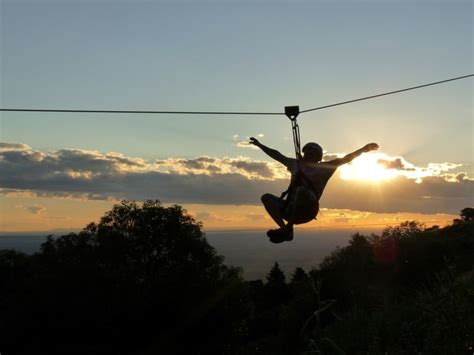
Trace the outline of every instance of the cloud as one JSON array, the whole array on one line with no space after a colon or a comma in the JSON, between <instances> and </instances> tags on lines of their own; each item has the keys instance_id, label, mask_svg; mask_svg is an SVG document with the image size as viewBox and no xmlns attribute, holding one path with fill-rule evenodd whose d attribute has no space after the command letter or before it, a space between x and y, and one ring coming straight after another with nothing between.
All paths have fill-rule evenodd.
<instances>
[{"instance_id":1,"label":"cloud","mask_svg":"<svg viewBox=\"0 0 474 355\"><path fill-rule=\"evenodd\" d=\"M259 148L252 144L251 144L247 141L240 141L236 143L236 145L237 147L242 148L258 150Z\"/></svg>"},{"instance_id":2,"label":"cloud","mask_svg":"<svg viewBox=\"0 0 474 355\"><path fill-rule=\"evenodd\" d=\"M326 152L323 156L323 161L330 161L341 157L345 154L328 154Z\"/></svg>"},{"instance_id":3,"label":"cloud","mask_svg":"<svg viewBox=\"0 0 474 355\"><path fill-rule=\"evenodd\" d=\"M150 168L150 170L167 173L174 173L182 175L190 175L188 174L203 175L227 174L236 173L242 175L248 178L261 179L272 179L281 176L287 176L286 169L277 163L262 161L256 161L246 157L228 158L213 158L205 156L192 159L171 158L164 160L155 161L156 166Z\"/></svg>"},{"instance_id":4,"label":"cloud","mask_svg":"<svg viewBox=\"0 0 474 355\"><path fill-rule=\"evenodd\" d=\"M277 195L287 188L289 175L284 166L275 162L257 161L246 157L226 158L217 158L205 156L191 159L173 158L151 161L126 156L119 153L102 153L95 151L68 149L46 152L36 151L24 145L9 145L9 150L0 151L0 194L14 196L20 194L32 194L36 196L67 197L93 199L159 199L166 203L260 205L260 195L267 192ZM466 173L449 173L450 169L460 164L445 163L429 164L425 167L417 167L397 157L378 157L401 169L401 174L377 184L359 180L344 180L338 172L329 182L321 201L322 207L375 212L418 212L431 213L435 212L456 213L462 208L473 204L474 179L469 178ZM422 173L422 182L418 181L419 176L409 174ZM334 216L334 218L349 218L346 216Z\"/></svg>"},{"instance_id":5,"label":"cloud","mask_svg":"<svg viewBox=\"0 0 474 355\"><path fill-rule=\"evenodd\" d=\"M207 157L198 157L200 158L192 159L185 159L177 160L173 163L177 164L176 163L181 165L185 168L189 169L202 170L210 169L216 171L220 170L217 166L213 165L216 161L215 159Z\"/></svg>"},{"instance_id":6,"label":"cloud","mask_svg":"<svg viewBox=\"0 0 474 355\"><path fill-rule=\"evenodd\" d=\"M194 214L197 221L201 221L206 223L206 225L213 224L217 224L230 223L239 225L244 224L250 222L263 221L267 219L263 214L253 213L244 214L238 213L233 214L225 213L216 213L208 211L201 211Z\"/></svg>"},{"instance_id":7,"label":"cloud","mask_svg":"<svg viewBox=\"0 0 474 355\"><path fill-rule=\"evenodd\" d=\"M253 221L260 221L265 220L267 219L266 215L261 214L257 213L247 213L249 214L245 214L245 217L250 220Z\"/></svg>"},{"instance_id":8,"label":"cloud","mask_svg":"<svg viewBox=\"0 0 474 355\"><path fill-rule=\"evenodd\" d=\"M421 183L404 176L399 176L381 183L368 183L366 181L338 179L336 175L329 183L321 200L321 205L328 208L345 208L364 211L381 212L410 212L433 213L441 212L448 213L458 213L461 208L474 205L474 181L467 179L459 181L447 181L444 176L437 176L425 177Z\"/></svg>"},{"instance_id":9,"label":"cloud","mask_svg":"<svg viewBox=\"0 0 474 355\"><path fill-rule=\"evenodd\" d=\"M258 162L242 160L235 161L231 161L229 164L239 169L243 170L252 175L255 175L263 177L270 178L273 176L273 171L266 162Z\"/></svg>"},{"instance_id":10,"label":"cloud","mask_svg":"<svg viewBox=\"0 0 474 355\"><path fill-rule=\"evenodd\" d=\"M457 182L456 181L460 182L464 180L467 180L474 181L474 179L469 177L466 172L460 172L462 173L453 174L449 174L450 176L449 180L448 177L445 177L445 180L453 182Z\"/></svg>"},{"instance_id":11,"label":"cloud","mask_svg":"<svg viewBox=\"0 0 474 355\"><path fill-rule=\"evenodd\" d=\"M0 151L19 150L27 150L32 148L28 146L28 145L20 143L10 143L0 142Z\"/></svg>"},{"instance_id":12,"label":"cloud","mask_svg":"<svg viewBox=\"0 0 474 355\"><path fill-rule=\"evenodd\" d=\"M402 157L391 157L384 153L379 152L363 155L355 159L351 163L341 166L342 178L349 180L370 179L374 180L387 179L401 177L405 177L418 183L420 183L426 178L435 176L444 178L447 181L454 182L460 179L455 174L446 172L457 169L463 166L463 164L456 164L447 162L441 163L429 163L425 166L417 166L407 161Z\"/></svg>"},{"instance_id":13,"label":"cloud","mask_svg":"<svg viewBox=\"0 0 474 355\"><path fill-rule=\"evenodd\" d=\"M383 166L387 169L392 169L401 170L412 171L416 170L412 167L410 167L406 166L406 162L404 162L401 158L397 158L393 160L378 159L377 163Z\"/></svg>"},{"instance_id":14,"label":"cloud","mask_svg":"<svg viewBox=\"0 0 474 355\"><path fill-rule=\"evenodd\" d=\"M336 223L345 223L343 224L352 223L360 220L364 220L372 214L369 212L363 212L354 210L344 209L332 209L322 208L319 219L323 216L323 218L331 220Z\"/></svg>"},{"instance_id":15,"label":"cloud","mask_svg":"<svg viewBox=\"0 0 474 355\"><path fill-rule=\"evenodd\" d=\"M25 208L31 213L34 214L41 214L45 213L46 209L44 206L38 205L32 205L34 206L29 206Z\"/></svg>"},{"instance_id":16,"label":"cloud","mask_svg":"<svg viewBox=\"0 0 474 355\"><path fill-rule=\"evenodd\" d=\"M45 207L41 205L32 205L28 206L20 205L15 207L18 208L23 209L25 210L32 214L36 215L43 214L46 212L46 207Z\"/></svg>"}]
</instances>

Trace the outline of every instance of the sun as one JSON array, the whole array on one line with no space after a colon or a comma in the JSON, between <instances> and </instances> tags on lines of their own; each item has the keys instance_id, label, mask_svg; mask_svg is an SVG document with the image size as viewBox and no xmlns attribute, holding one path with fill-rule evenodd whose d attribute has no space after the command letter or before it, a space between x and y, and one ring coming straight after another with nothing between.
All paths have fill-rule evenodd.
<instances>
[{"instance_id":1,"label":"sun","mask_svg":"<svg viewBox=\"0 0 474 355\"><path fill-rule=\"evenodd\" d=\"M382 153L375 153L373 154L364 155L355 159L349 164L344 165L340 167L341 174L341 178L345 180L363 180L375 182L388 180L394 178L398 175L396 169L388 169L383 165L379 163L379 160L384 160L388 158L388 156Z\"/></svg>"}]
</instances>

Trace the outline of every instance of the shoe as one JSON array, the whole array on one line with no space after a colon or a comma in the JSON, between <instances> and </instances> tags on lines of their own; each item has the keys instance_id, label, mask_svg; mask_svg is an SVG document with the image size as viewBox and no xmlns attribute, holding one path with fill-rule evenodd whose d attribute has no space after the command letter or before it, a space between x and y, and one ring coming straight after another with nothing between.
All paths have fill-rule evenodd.
<instances>
[{"instance_id":1,"label":"shoe","mask_svg":"<svg viewBox=\"0 0 474 355\"><path fill-rule=\"evenodd\" d=\"M269 237L271 242L276 244L281 243L285 241L289 241L293 240L293 229L288 230L279 228L281 229L276 229L270 230L267 232L267 236Z\"/></svg>"}]
</instances>

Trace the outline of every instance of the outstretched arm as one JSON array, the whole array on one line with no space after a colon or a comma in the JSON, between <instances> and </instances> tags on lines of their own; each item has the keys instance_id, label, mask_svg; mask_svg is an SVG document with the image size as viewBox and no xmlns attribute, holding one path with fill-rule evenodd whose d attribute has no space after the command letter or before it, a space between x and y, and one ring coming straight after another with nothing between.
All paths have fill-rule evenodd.
<instances>
[{"instance_id":1,"label":"outstretched arm","mask_svg":"<svg viewBox=\"0 0 474 355\"><path fill-rule=\"evenodd\" d=\"M362 154L379 148L378 144L374 143L369 143L363 147L353 152L348 154L342 158L334 159L334 160L327 162L329 163L338 165L342 165L350 162L354 159Z\"/></svg>"},{"instance_id":2,"label":"outstretched arm","mask_svg":"<svg viewBox=\"0 0 474 355\"><path fill-rule=\"evenodd\" d=\"M290 159L278 151L274 149L268 147L260 143L256 138L252 137L251 137L249 143L254 145L258 147L264 151L267 155L281 163L286 166L288 166Z\"/></svg>"}]
</instances>

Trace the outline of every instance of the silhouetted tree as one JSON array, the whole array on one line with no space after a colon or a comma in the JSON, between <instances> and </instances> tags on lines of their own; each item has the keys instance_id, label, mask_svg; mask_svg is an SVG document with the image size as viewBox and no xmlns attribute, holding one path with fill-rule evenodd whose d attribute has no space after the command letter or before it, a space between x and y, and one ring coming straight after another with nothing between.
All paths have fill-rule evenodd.
<instances>
[{"instance_id":1,"label":"silhouetted tree","mask_svg":"<svg viewBox=\"0 0 474 355\"><path fill-rule=\"evenodd\" d=\"M25 353L136 353L146 351L172 353L198 353L221 354L238 338L243 336L245 317L248 311L245 293L239 270L225 266L223 260L207 242L200 225L179 206L163 207L159 201L147 201L140 205L134 202L125 201L117 204L100 219L99 223L91 223L82 231L57 238L49 237L41 247L41 252L28 259L32 268L26 273L31 280L26 285L14 280L5 287L17 286L16 293L29 295L19 300L12 296L0 305L13 311L0 322L2 331L10 326L12 338L16 343L15 351L21 353L21 343ZM6 266L8 260L16 260L15 274L21 271L22 255L0 256L0 275L11 272ZM31 313L20 320L15 320L15 311L24 310Z\"/></svg>"},{"instance_id":2,"label":"silhouetted tree","mask_svg":"<svg viewBox=\"0 0 474 355\"><path fill-rule=\"evenodd\" d=\"M384 229L381 235L382 238L393 238L398 239L410 237L415 237L424 231L425 225L417 221L406 221L397 226L393 227L388 227Z\"/></svg>"},{"instance_id":3,"label":"silhouetted tree","mask_svg":"<svg viewBox=\"0 0 474 355\"><path fill-rule=\"evenodd\" d=\"M267 275L267 282L265 285L265 291L266 297L267 307L272 308L286 303L289 295L288 286L285 281L286 279L284 272L282 271L277 262L273 266L270 271Z\"/></svg>"},{"instance_id":4,"label":"silhouetted tree","mask_svg":"<svg viewBox=\"0 0 474 355\"><path fill-rule=\"evenodd\" d=\"M366 236L356 233L350 240L348 246L341 248L337 248L330 256L326 257L320 265L318 273L314 273L322 283L321 289L322 299L338 299L334 307L342 310L354 306L356 303L359 307L370 304L370 295L373 290L370 288L374 275L373 271L375 266L373 255L373 247Z\"/></svg>"},{"instance_id":5,"label":"silhouetted tree","mask_svg":"<svg viewBox=\"0 0 474 355\"><path fill-rule=\"evenodd\" d=\"M284 273L279 266L279 265L276 261L274 265L268 274L267 277L267 284L272 285L281 285L285 284L286 277L285 277Z\"/></svg>"},{"instance_id":6,"label":"silhouetted tree","mask_svg":"<svg viewBox=\"0 0 474 355\"><path fill-rule=\"evenodd\" d=\"M306 272L301 267L297 267L292 275L292 277L290 283L291 284L295 284L299 283L304 282L307 280L308 276Z\"/></svg>"},{"instance_id":7,"label":"silhouetted tree","mask_svg":"<svg viewBox=\"0 0 474 355\"><path fill-rule=\"evenodd\" d=\"M466 222L470 222L474 221L474 208L465 208L461 211L460 215L463 221Z\"/></svg>"}]
</instances>

